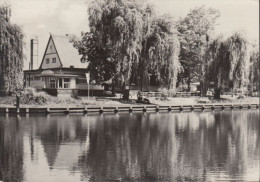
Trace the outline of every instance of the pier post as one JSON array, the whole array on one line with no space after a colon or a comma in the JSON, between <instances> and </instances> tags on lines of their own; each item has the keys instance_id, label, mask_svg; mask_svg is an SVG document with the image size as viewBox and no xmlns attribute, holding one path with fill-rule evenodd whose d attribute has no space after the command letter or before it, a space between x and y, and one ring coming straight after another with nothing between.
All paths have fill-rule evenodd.
<instances>
[{"instance_id":1,"label":"pier post","mask_svg":"<svg viewBox=\"0 0 260 182\"><path fill-rule=\"evenodd\" d=\"M144 112L146 112L147 111L146 106L144 106L143 111Z\"/></svg>"},{"instance_id":2,"label":"pier post","mask_svg":"<svg viewBox=\"0 0 260 182\"><path fill-rule=\"evenodd\" d=\"M129 109L130 114L131 113L132 113L133 110L131 106Z\"/></svg>"},{"instance_id":3,"label":"pier post","mask_svg":"<svg viewBox=\"0 0 260 182\"><path fill-rule=\"evenodd\" d=\"M159 112L159 106L157 105L155 109L156 112Z\"/></svg>"},{"instance_id":4,"label":"pier post","mask_svg":"<svg viewBox=\"0 0 260 182\"><path fill-rule=\"evenodd\" d=\"M215 109L214 105L212 105L211 110L215 111L213 110Z\"/></svg>"},{"instance_id":5,"label":"pier post","mask_svg":"<svg viewBox=\"0 0 260 182\"><path fill-rule=\"evenodd\" d=\"M103 113L103 107L101 107L99 111L99 113Z\"/></svg>"},{"instance_id":6,"label":"pier post","mask_svg":"<svg viewBox=\"0 0 260 182\"><path fill-rule=\"evenodd\" d=\"M84 114L87 114L88 110L87 112L87 107L85 107L83 111Z\"/></svg>"},{"instance_id":7,"label":"pier post","mask_svg":"<svg viewBox=\"0 0 260 182\"><path fill-rule=\"evenodd\" d=\"M118 107L116 107L114 111L114 113L118 113Z\"/></svg>"},{"instance_id":8,"label":"pier post","mask_svg":"<svg viewBox=\"0 0 260 182\"><path fill-rule=\"evenodd\" d=\"M65 114L69 114L69 108L66 108Z\"/></svg>"}]
</instances>

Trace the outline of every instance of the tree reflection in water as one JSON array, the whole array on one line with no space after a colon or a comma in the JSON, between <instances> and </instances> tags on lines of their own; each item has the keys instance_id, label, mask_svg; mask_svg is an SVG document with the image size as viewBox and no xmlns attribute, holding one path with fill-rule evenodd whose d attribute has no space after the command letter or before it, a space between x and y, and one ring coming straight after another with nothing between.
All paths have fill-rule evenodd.
<instances>
[{"instance_id":1,"label":"tree reflection in water","mask_svg":"<svg viewBox=\"0 0 260 182\"><path fill-rule=\"evenodd\" d=\"M0 181L9 182L18 182L23 181L24 177L23 162L23 122L22 122L20 117L19 116L10 118L4 116L0 116ZM4 120L1 118L5 118Z\"/></svg>"},{"instance_id":2,"label":"tree reflection in water","mask_svg":"<svg viewBox=\"0 0 260 182\"><path fill-rule=\"evenodd\" d=\"M255 181L259 180L259 111L255 110L244 111L202 112L181 113L113 114L78 116L32 116L19 118L15 117L0 117L0 180L9 181L59 181L108 181L113 180L132 181L215 181L220 179L229 180L248 180ZM37 172L44 174L44 178L37 177ZM31 160L34 164L29 164Z\"/></svg>"},{"instance_id":3,"label":"tree reflection in water","mask_svg":"<svg viewBox=\"0 0 260 182\"><path fill-rule=\"evenodd\" d=\"M243 112L229 111L231 112L201 113L163 114L134 114L130 117L127 115L122 115L118 118L111 116L105 116L96 121L94 129L90 129L90 141L89 152L80 157L79 162L83 177L89 179L96 181L121 179L126 180L146 180L150 181L175 180L215 180L221 175L227 179L243 179L249 177L242 175L248 173L252 167L257 171L259 167L257 163L259 154L259 131L258 112L253 111Z\"/></svg>"}]
</instances>

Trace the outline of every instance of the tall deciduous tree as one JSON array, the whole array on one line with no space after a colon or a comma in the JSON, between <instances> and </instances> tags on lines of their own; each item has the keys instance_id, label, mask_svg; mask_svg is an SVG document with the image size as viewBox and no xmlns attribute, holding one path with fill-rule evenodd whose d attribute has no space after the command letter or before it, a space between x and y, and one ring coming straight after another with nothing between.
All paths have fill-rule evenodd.
<instances>
[{"instance_id":1,"label":"tall deciduous tree","mask_svg":"<svg viewBox=\"0 0 260 182\"><path fill-rule=\"evenodd\" d=\"M98 81L103 81L111 78L125 90L126 86L130 86L132 82L138 80L138 85L142 88L149 80L149 75L152 74L157 76L161 83L166 85L171 89L175 91L176 79L180 65L178 60L179 52L179 42L175 32L173 23L171 18L163 19L163 17L156 18L152 7L142 1L134 0L99 0L92 1L88 9L89 17L90 32L83 34L81 41L73 43L83 57L83 61L88 60L90 63L88 68L91 74L91 79ZM127 91L123 98L127 99Z\"/></svg>"},{"instance_id":2,"label":"tall deciduous tree","mask_svg":"<svg viewBox=\"0 0 260 182\"><path fill-rule=\"evenodd\" d=\"M180 33L181 50L180 55L181 64L183 68L183 72L179 75L184 78L179 79L181 80L185 79L189 89L190 89L190 82L194 79L201 82L204 74L204 57L206 47L210 37L215 27L217 19L220 15L219 11L215 9L211 8L207 8L203 6L196 8L192 9L187 16L179 21L178 30Z\"/></svg>"},{"instance_id":3,"label":"tall deciduous tree","mask_svg":"<svg viewBox=\"0 0 260 182\"><path fill-rule=\"evenodd\" d=\"M233 90L235 88L239 88L243 90L245 81L248 76L249 64L248 43L246 39L240 33L235 33L226 40L218 39L215 40L209 45L207 53L208 53L207 57L208 63L208 69L205 75L206 80L210 81L214 81L215 89L215 98L220 98L221 89L226 88Z\"/></svg>"},{"instance_id":4,"label":"tall deciduous tree","mask_svg":"<svg viewBox=\"0 0 260 182\"><path fill-rule=\"evenodd\" d=\"M118 83L122 86L123 90L130 85L131 74L133 69L134 65L138 64L140 58L139 53L141 50L142 35L143 27L143 23L142 4L135 0L128 1L126 0L99 0L97 1L92 1L92 2L89 8L89 19L91 32L93 32L98 37L97 41L98 45L106 45L112 48L113 52L111 57L116 63L116 72L115 76Z\"/></svg>"},{"instance_id":5,"label":"tall deciduous tree","mask_svg":"<svg viewBox=\"0 0 260 182\"><path fill-rule=\"evenodd\" d=\"M23 85L23 35L21 29L17 25L11 24L10 19L11 13L11 9L9 5L4 4L0 4L0 90L1 94L6 94L14 92L18 89L21 89Z\"/></svg>"}]
</instances>

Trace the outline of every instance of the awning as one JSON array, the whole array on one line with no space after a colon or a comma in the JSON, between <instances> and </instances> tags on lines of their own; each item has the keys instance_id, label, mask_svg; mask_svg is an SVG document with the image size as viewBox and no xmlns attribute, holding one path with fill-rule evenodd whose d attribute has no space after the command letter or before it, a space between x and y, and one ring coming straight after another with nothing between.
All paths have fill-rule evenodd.
<instances>
[{"instance_id":1,"label":"awning","mask_svg":"<svg viewBox=\"0 0 260 182\"><path fill-rule=\"evenodd\" d=\"M53 71L49 70L45 70L41 72L41 76L44 77L83 77L79 75L75 75L60 73L54 73Z\"/></svg>"},{"instance_id":2,"label":"awning","mask_svg":"<svg viewBox=\"0 0 260 182\"><path fill-rule=\"evenodd\" d=\"M54 74L54 72L50 70L45 70L41 72L41 76L53 76Z\"/></svg>"}]
</instances>

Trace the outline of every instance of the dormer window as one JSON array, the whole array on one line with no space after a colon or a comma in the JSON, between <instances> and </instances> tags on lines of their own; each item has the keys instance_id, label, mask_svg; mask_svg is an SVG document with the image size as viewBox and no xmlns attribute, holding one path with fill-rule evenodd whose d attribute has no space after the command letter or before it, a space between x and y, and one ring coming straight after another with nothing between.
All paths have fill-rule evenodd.
<instances>
[{"instance_id":1,"label":"dormer window","mask_svg":"<svg viewBox=\"0 0 260 182\"><path fill-rule=\"evenodd\" d=\"M46 64L49 64L49 58L46 59Z\"/></svg>"},{"instance_id":2,"label":"dormer window","mask_svg":"<svg viewBox=\"0 0 260 182\"><path fill-rule=\"evenodd\" d=\"M52 58L52 63L56 63L56 58Z\"/></svg>"}]
</instances>

